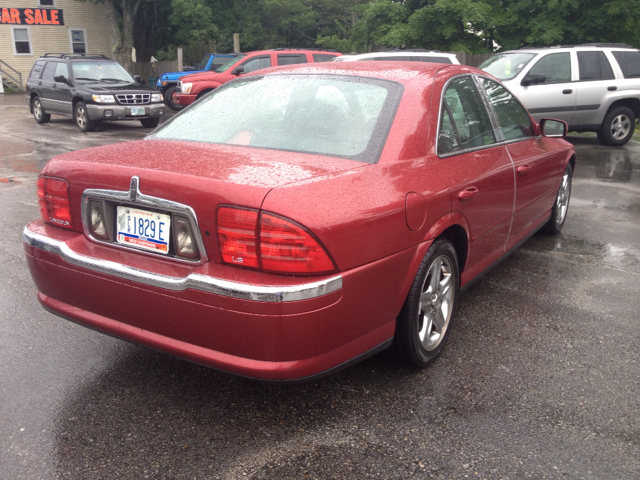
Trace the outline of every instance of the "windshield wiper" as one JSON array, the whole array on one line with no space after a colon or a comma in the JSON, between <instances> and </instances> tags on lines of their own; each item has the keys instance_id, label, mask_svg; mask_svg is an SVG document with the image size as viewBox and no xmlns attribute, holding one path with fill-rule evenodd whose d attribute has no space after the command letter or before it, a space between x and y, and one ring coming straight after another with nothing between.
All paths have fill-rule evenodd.
<instances>
[{"instance_id":1,"label":"windshield wiper","mask_svg":"<svg viewBox=\"0 0 640 480\"><path fill-rule=\"evenodd\" d=\"M80 80L91 81L96 82L100 80L93 78L79 77L75 77L75 80Z\"/></svg>"},{"instance_id":2,"label":"windshield wiper","mask_svg":"<svg viewBox=\"0 0 640 480\"><path fill-rule=\"evenodd\" d=\"M131 81L122 79L112 78L102 78L101 81L109 81L127 83L132 83Z\"/></svg>"}]
</instances>

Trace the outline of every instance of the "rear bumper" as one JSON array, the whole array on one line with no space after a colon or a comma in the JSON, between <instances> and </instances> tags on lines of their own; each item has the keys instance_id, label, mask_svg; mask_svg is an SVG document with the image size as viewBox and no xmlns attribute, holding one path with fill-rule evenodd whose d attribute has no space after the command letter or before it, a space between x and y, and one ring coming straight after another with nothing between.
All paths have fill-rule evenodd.
<instances>
[{"instance_id":1,"label":"rear bumper","mask_svg":"<svg viewBox=\"0 0 640 480\"><path fill-rule=\"evenodd\" d=\"M145 115L131 115L131 106L126 106L115 104L98 105L92 104L86 104L87 112L91 120L98 121L121 120L138 120L150 118L155 118L161 116L164 112L165 107L163 103L157 103L153 104L142 105L145 109Z\"/></svg>"},{"instance_id":2,"label":"rear bumper","mask_svg":"<svg viewBox=\"0 0 640 480\"><path fill-rule=\"evenodd\" d=\"M197 95L193 94L174 94L173 98L175 102L181 105L187 106L196 101Z\"/></svg>"},{"instance_id":3,"label":"rear bumper","mask_svg":"<svg viewBox=\"0 0 640 480\"><path fill-rule=\"evenodd\" d=\"M62 317L107 334L140 344L218 369L249 377L270 380L304 380L330 373L387 347L393 338L395 326L394 306L400 281L391 274L386 260L334 276L312 281L308 278L273 276L272 284L252 285L211 275L211 265L180 267L194 270L188 275L176 278L147 268L143 271L121 263L108 264L102 257L108 247L96 245L82 234L35 222L25 228L23 237L27 263L38 290L38 297L44 308ZM412 255L403 253L389 258L396 266ZM238 268L222 266L220 271L238 272ZM158 266L167 266L166 259L157 259ZM209 270L209 275L200 275L199 269ZM282 285L283 278L292 280L289 285ZM126 253L136 261L137 253Z\"/></svg>"}]
</instances>

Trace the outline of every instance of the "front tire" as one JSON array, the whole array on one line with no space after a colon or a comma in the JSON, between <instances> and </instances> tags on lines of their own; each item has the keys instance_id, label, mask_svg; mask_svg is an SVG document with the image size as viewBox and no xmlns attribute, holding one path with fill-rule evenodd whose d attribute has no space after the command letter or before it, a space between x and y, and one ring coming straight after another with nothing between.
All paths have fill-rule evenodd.
<instances>
[{"instance_id":1,"label":"front tire","mask_svg":"<svg viewBox=\"0 0 640 480\"><path fill-rule=\"evenodd\" d=\"M543 232L554 235L559 234L562 229L565 222L570 200L572 175L572 168L570 164L568 164L565 170L552 211L551 217L547 223L543 228Z\"/></svg>"},{"instance_id":2,"label":"front tire","mask_svg":"<svg viewBox=\"0 0 640 480\"><path fill-rule=\"evenodd\" d=\"M95 130L96 123L89 118L85 102L78 102L74 108L74 120L80 131L85 132L90 132Z\"/></svg>"},{"instance_id":3,"label":"front tire","mask_svg":"<svg viewBox=\"0 0 640 480\"><path fill-rule=\"evenodd\" d=\"M636 122L636 117L633 111L627 107L621 106L612 109L606 116L598 132L598 139L603 145L612 146L621 146L627 143L632 137L635 130Z\"/></svg>"},{"instance_id":4,"label":"front tire","mask_svg":"<svg viewBox=\"0 0 640 480\"><path fill-rule=\"evenodd\" d=\"M39 97L34 97L32 101L32 110L34 118L38 124L43 124L49 122L51 118L51 114L47 114L44 110L41 103Z\"/></svg>"},{"instance_id":5,"label":"front tire","mask_svg":"<svg viewBox=\"0 0 640 480\"><path fill-rule=\"evenodd\" d=\"M154 117L156 118L149 118L140 120L141 123L144 128L156 128L159 124L160 118L158 117Z\"/></svg>"},{"instance_id":6,"label":"front tire","mask_svg":"<svg viewBox=\"0 0 640 480\"><path fill-rule=\"evenodd\" d=\"M445 345L449 335L451 322L457 307L460 280L457 254L453 245L446 239L438 239L431 246L420 266L396 323L395 339L401 358L412 366L423 368L438 357Z\"/></svg>"},{"instance_id":7,"label":"front tire","mask_svg":"<svg viewBox=\"0 0 640 480\"><path fill-rule=\"evenodd\" d=\"M182 110L185 106L177 103L173 100L173 94L181 92L177 86L174 86L167 89L164 93L164 99L165 103L168 107L174 111L178 111Z\"/></svg>"}]
</instances>

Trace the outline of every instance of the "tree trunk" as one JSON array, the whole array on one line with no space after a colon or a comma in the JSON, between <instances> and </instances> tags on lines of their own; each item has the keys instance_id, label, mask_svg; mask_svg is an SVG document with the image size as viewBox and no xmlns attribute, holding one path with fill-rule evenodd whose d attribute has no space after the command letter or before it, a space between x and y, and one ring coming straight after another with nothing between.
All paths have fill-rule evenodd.
<instances>
[{"instance_id":1,"label":"tree trunk","mask_svg":"<svg viewBox=\"0 0 640 480\"><path fill-rule=\"evenodd\" d=\"M112 48L111 50L117 61L121 62L122 46L122 37L118 20L118 16L114 2L114 0L104 0L106 15L111 35L112 44Z\"/></svg>"}]
</instances>

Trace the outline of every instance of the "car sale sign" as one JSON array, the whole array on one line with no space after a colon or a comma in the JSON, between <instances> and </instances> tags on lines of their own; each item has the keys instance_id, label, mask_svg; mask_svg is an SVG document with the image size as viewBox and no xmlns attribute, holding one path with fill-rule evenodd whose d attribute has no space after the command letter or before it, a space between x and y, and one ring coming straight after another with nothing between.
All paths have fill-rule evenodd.
<instances>
[{"instance_id":1,"label":"car sale sign","mask_svg":"<svg viewBox=\"0 0 640 480\"><path fill-rule=\"evenodd\" d=\"M59 9L29 8L1 8L0 24L25 25L64 25L63 11Z\"/></svg>"}]
</instances>

